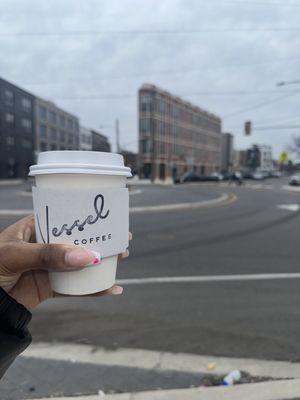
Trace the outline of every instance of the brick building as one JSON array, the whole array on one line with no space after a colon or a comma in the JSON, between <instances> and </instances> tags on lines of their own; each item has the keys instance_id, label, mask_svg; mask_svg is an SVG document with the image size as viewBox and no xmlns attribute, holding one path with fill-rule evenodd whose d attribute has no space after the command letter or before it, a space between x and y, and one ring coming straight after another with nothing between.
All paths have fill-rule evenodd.
<instances>
[{"instance_id":1,"label":"brick building","mask_svg":"<svg viewBox=\"0 0 300 400\"><path fill-rule=\"evenodd\" d=\"M35 135L34 112L34 96L9 82L0 78L0 179L13 178L23 178L27 176L29 166L34 162L34 139Z\"/></svg>"},{"instance_id":2,"label":"brick building","mask_svg":"<svg viewBox=\"0 0 300 400\"><path fill-rule=\"evenodd\" d=\"M167 180L179 176L187 171L194 171L200 174L209 174L220 169L221 153L221 119L215 115L204 110L192 104L153 85L144 84L139 91L139 165L141 177L157 180Z\"/></svg>"}]
</instances>

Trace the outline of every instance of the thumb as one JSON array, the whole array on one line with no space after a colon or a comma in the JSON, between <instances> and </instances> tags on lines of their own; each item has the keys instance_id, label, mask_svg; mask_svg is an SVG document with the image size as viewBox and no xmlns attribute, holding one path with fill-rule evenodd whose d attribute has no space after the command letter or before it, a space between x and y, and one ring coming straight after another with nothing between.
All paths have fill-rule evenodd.
<instances>
[{"instance_id":1,"label":"thumb","mask_svg":"<svg viewBox=\"0 0 300 400\"><path fill-rule=\"evenodd\" d=\"M90 250L75 246L59 244L44 244L28 243L21 241L9 241L11 242L0 243L0 271L4 267L6 273L20 273L34 269L43 269L57 271L64 271L80 269L88 265L100 263L100 255L97 253Z\"/></svg>"}]
</instances>

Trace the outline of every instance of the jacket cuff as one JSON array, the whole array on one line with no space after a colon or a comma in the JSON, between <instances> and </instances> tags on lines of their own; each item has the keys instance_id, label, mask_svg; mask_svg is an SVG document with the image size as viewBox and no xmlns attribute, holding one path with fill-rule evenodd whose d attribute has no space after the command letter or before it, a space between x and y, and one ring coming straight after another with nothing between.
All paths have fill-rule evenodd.
<instances>
[{"instance_id":1,"label":"jacket cuff","mask_svg":"<svg viewBox=\"0 0 300 400\"><path fill-rule=\"evenodd\" d=\"M27 326L31 319L32 315L26 308L11 297L0 287L0 322L1 330L6 332L12 334L16 335L21 338L28 335Z\"/></svg>"}]
</instances>

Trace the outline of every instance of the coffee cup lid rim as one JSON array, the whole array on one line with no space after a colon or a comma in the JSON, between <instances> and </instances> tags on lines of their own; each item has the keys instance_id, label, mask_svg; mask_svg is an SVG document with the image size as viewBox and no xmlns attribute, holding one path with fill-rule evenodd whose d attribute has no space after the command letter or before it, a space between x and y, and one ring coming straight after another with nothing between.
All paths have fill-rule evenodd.
<instances>
[{"instance_id":1,"label":"coffee cup lid rim","mask_svg":"<svg viewBox=\"0 0 300 400\"><path fill-rule=\"evenodd\" d=\"M39 153L38 157L37 164L30 166L29 176L48 174L64 174L68 173L110 175L114 175L132 177L130 168L124 166L124 159L121 154L90 151L76 151L50 151Z\"/></svg>"}]
</instances>

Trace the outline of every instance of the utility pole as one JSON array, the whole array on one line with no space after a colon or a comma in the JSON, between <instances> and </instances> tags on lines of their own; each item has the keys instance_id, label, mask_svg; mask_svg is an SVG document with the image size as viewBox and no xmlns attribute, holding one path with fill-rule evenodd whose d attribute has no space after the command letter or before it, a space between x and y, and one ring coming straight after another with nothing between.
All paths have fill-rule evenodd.
<instances>
[{"instance_id":1,"label":"utility pole","mask_svg":"<svg viewBox=\"0 0 300 400\"><path fill-rule=\"evenodd\" d=\"M119 121L117 118L115 122L116 136L116 149L117 153L120 153L121 149L120 148L120 140L119 125Z\"/></svg>"}]
</instances>

